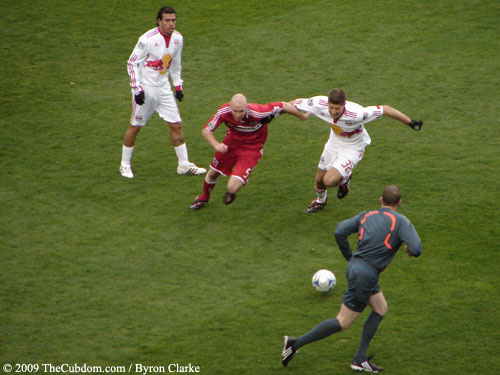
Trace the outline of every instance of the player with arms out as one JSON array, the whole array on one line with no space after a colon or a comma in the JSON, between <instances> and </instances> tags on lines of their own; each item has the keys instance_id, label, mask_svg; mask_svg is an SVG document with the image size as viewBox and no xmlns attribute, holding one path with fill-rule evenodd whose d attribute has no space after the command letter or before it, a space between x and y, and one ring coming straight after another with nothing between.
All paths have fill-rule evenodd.
<instances>
[{"instance_id":1,"label":"player with arms out","mask_svg":"<svg viewBox=\"0 0 500 375\"><path fill-rule=\"evenodd\" d=\"M356 103L346 100L346 93L340 89L330 90L329 96L317 96L307 99L297 99L292 102L299 110L307 112L307 116L315 115L329 124L331 128L330 135L319 161L315 182L315 189L317 196L305 211L311 213L322 210L327 204L327 188L338 186L337 198L341 199L345 197L349 191L352 172L355 167L363 158L365 147L371 143L370 137L363 125L384 115L402 122L417 131L421 129L423 122L412 120L405 114L387 105L363 107Z\"/></svg>"},{"instance_id":2,"label":"player with arms out","mask_svg":"<svg viewBox=\"0 0 500 375\"><path fill-rule=\"evenodd\" d=\"M358 350L351 363L351 368L355 370L376 373L383 369L373 364L367 356L367 349L379 325L387 311L387 303L378 283L380 274L390 264L401 245L405 242L405 249L410 256L417 257L422 254L422 247L420 238L414 227L406 217L396 212L402 202L400 189L393 184L385 188L382 196L379 200L381 208L370 211L364 211L353 217L338 224L335 231L336 241L343 255L348 262L346 272L348 288L344 294L340 310L335 318L323 321L310 331L302 336L296 338L285 336L282 354L282 363L285 367L295 355L300 347L315 341L323 339L338 332L347 330L363 311L368 304L372 311L365 321ZM356 252L353 254L348 241L348 235L358 233L359 240Z\"/></svg>"},{"instance_id":3,"label":"player with arms out","mask_svg":"<svg viewBox=\"0 0 500 375\"><path fill-rule=\"evenodd\" d=\"M251 173L263 154L263 147L268 135L268 123L275 117L283 113L290 113L303 120L307 118L305 114L295 108L292 104L284 102L273 102L265 104L248 103L246 97L242 94L235 94L229 103L223 104L204 126L202 133L205 139L216 151L203 185L203 193L195 198L189 209L196 210L203 208L209 201L211 192L217 183L220 175L230 176L224 198L224 204L231 204L240 190L246 184ZM217 141L213 133L223 122L227 127L227 134L222 142Z\"/></svg>"},{"instance_id":4,"label":"player with arms out","mask_svg":"<svg viewBox=\"0 0 500 375\"><path fill-rule=\"evenodd\" d=\"M169 126L172 143L178 159L177 174L204 174L206 170L198 167L189 161L182 126L182 122L176 100L181 101L183 97L181 73L181 57L183 46L183 36L175 30L177 17L176 11L172 7L165 6L159 10L156 21L158 27L151 29L140 37L128 61L128 70L133 97L131 122L125 133L120 170L121 175L128 178L134 178L131 166L131 160L137 135L155 111ZM175 98L171 88L169 80L170 75L175 89Z\"/></svg>"}]
</instances>

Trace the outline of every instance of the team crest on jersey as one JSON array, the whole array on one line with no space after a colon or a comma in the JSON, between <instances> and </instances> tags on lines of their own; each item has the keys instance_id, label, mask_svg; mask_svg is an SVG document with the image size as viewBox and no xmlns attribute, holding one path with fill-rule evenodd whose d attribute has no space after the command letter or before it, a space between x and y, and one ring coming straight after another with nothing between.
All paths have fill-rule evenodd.
<instances>
[{"instance_id":1,"label":"team crest on jersey","mask_svg":"<svg viewBox=\"0 0 500 375\"><path fill-rule=\"evenodd\" d=\"M175 39L174 42L175 45L179 45L179 40Z\"/></svg>"},{"instance_id":2,"label":"team crest on jersey","mask_svg":"<svg viewBox=\"0 0 500 375\"><path fill-rule=\"evenodd\" d=\"M308 106L313 106L313 100L311 97L308 101Z\"/></svg>"},{"instance_id":3,"label":"team crest on jersey","mask_svg":"<svg viewBox=\"0 0 500 375\"><path fill-rule=\"evenodd\" d=\"M136 48L140 49L144 49L145 48L145 44L141 42L138 42L136 46Z\"/></svg>"}]
</instances>

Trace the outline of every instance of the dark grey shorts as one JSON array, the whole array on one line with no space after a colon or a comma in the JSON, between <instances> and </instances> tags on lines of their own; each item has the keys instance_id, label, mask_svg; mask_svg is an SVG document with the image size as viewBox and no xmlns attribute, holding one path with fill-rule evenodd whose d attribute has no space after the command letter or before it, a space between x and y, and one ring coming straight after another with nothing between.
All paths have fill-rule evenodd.
<instances>
[{"instance_id":1,"label":"dark grey shorts","mask_svg":"<svg viewBox=\"0 0 500 375\"><path fill-rule=\"evenodd\" d=\"M350 309L361 313L367 305L372 295L381 291L378 283L379 277L379 272L374 267L362 260L352 257L347 266L346 272L346 276L348 283L348 288L343 297L343 303Z\"/></svg>"}]
</instances>

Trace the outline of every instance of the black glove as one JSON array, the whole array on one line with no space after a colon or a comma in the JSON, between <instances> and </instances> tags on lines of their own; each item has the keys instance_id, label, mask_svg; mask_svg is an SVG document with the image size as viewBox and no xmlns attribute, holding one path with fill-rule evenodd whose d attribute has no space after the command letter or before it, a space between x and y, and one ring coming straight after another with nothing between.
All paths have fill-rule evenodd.
<instances>
[{"instance_id":1,"label":"black glove","mask_svg":"<svg viewBox=\"0 0 500 375\"><path fill-rule=\"evenodd\" d=\"M134 95L134 99L137 104L140 105L144 104L145 100L145 94L143 90L141 90L136 94Z\"/></svg>"},{"instance_id":2,"label":"black glove","mask_svg":"<svg viewBox=\"0 0 500 375\"><path fill-rule=\"evenodd\" d=\"M421 130L421 129L423 125L423 121L419 120L411 120L409 124L407 125L409 126L413 129L417 131Z\"/></svg>"},{"instance_id":3,"label":"black glove","mask_svg":"<svg viewBox=\"0 0 500 375\"><path fill-rule=\"evenodd\" d=\"M180 102L181 102L184 96L183 92L181 91L183 90L176 90L175 95L176 99Z\"/></svg>"},{"instance_id":4,"label":"black glove","mask_svg":"<svg viewBox=\"0 0 500 375\"><path fill-rule=\"evenodd\" d=\"M263 124L268 124L273 120L275 116L272 114L260 120L260 123Z\"/></svg>"}]
</instances>

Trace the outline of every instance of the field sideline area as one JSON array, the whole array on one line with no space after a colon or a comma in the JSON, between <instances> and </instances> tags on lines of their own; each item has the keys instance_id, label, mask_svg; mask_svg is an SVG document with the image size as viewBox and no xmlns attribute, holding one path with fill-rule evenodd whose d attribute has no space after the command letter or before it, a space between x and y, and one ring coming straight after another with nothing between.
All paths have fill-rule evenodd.
<instances>
[{"instance_id":1,"label":"field sideline area","mask_svg":"<svg viewBox=\"0 0 500 375\"><path fill-rule=\"evenodd\" d=\"M498 112L500 97L500 2L491 0L393 1L179 1L130 1L6 0L0 16L2 63L0 162L0 374L8 373L4 364L116 366L180 366L197 366L203 375L341 375L353 373L350 368L368 308L349 330L303 348L285 369L280 360L283 335L300 335L337 313L346 285L345 262L332 236L337 223L367 209L375 209L384 186L396 183L404 193L400 212L412 220L423 242L423 256L414 260L401 251L381 277L380 284L390 308L368 350L388 375L485 375L498 373L500 318L500 186ZM425 123L420 133L386 117L365 125L373 141L355 170L349 195L340 201L332 188L324 211L308 215L304 211L314 197L314 178L320 154L329 134L329 126L315 117L305 122L285 114L271 122L264 154L246 186L230 206L222 204L227 179L222 177L205 209L191 212L188 205L202 190L203 176L178 176L177 162L167 127L156 114L139 134L133 158L134 180L124 179L118 171L124 134L130 119L131 98L126 63L140 35L154 26L156 13L162 5L172 5L178 12L177 30L184 35L183 61L184 99L179 105L190 160L207 169L214 152L201 135L202 126L234 93L243 92L251 102L263 103L324 95L336 87L344 89L349 99L365 106L387 104ZM331 269L337 277L337 287L326 296L312 290L312 273L321 268ZM215 132L216 139L223 140L225 126Z\"/></svg>"}]
</instances>

